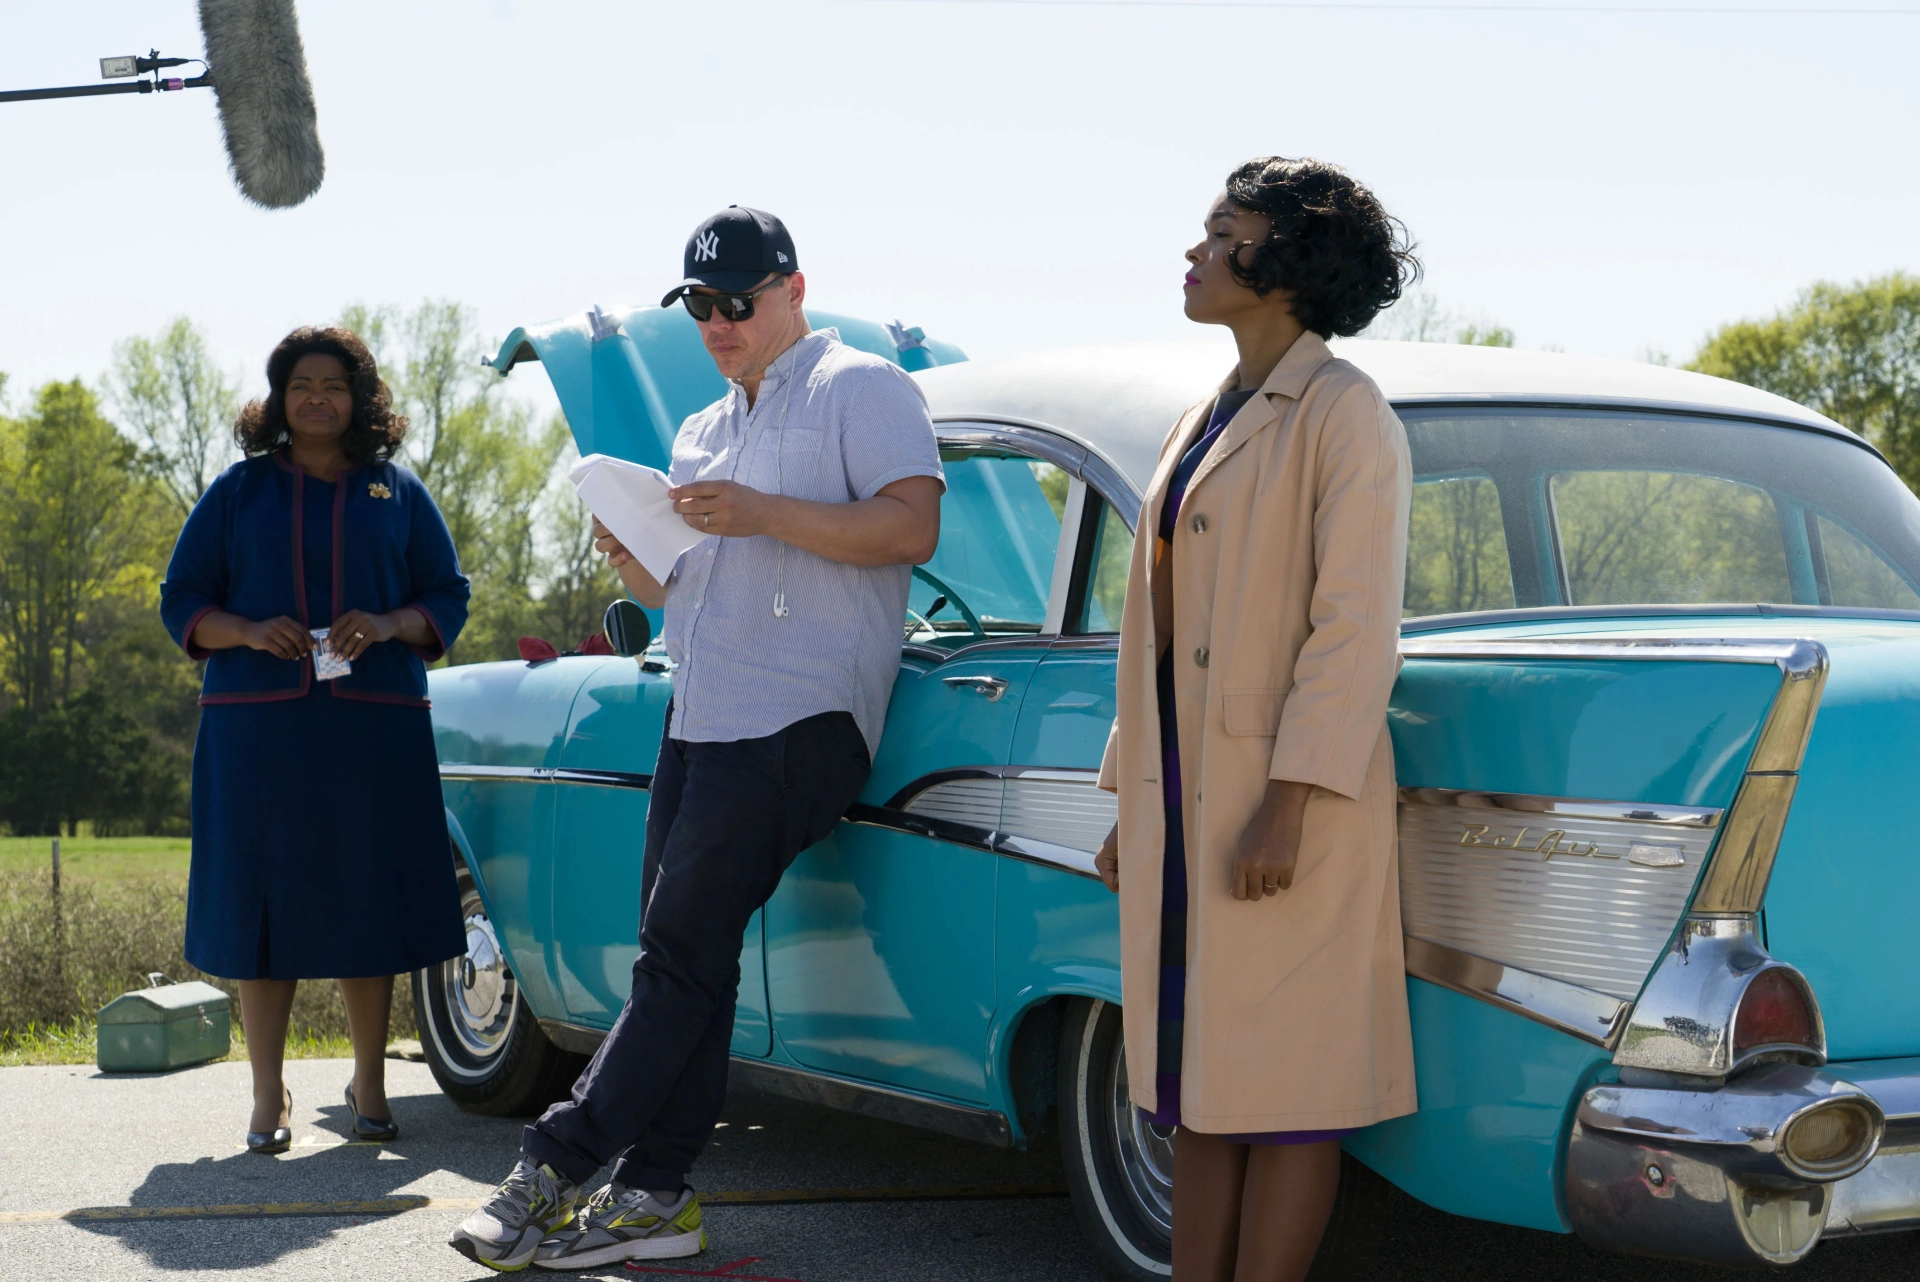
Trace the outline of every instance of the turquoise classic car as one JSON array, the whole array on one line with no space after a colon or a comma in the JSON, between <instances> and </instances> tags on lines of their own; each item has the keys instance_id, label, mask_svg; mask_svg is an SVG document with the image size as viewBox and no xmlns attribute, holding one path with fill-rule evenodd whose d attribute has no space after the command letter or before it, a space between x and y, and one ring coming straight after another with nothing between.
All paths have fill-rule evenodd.
<instances>
[{"instance_id":1,"label":"turquoise classic car","mask_svg":"<svg viewBox=\"0 0 1920 1282\"><path fill-rule=\"evenodd\" d=\"M1351 1137L1349 1174L1455 1214L1567 1234L1619 1251L1746 1265L1796 1262L1824 1237L1920 1225L1920 862L1909 847L1920 731L1920 504L1869 445L1815 413L1751 389L1669 369L1482 348L1349 341L1338 348L1379 380L1406 423L1415 470L1401 674L1389 713L1401 787L1400 870L1420 1110ZM1093 780L1114 710L1115 634L1135 517L1165 431L1232 363L1231 349L1210 341L1088 348L977 365L914 331L819 315L853 343L916 368L937 420L949 485L937 555L916 573L888 724L866 792L831 837L803 853L747 932L732 1072L762 1088L1006 1146L1057 1133L1088 1244L1115 1278L1169 1273L1170 1139L1131 1108L1120 1047L1117 912L1091 865L1115 807ZM671 676L662 653L620 630L626 654L458 667L432 673L433 718L468 927L467 956L414 977L428 1060L447 1094L478 1112L527 1112L560 1093L622 1006L635 953L643 817ZM604 312L512 336L495 365L543 361L582 448L662 465L679 419L722 390L680 311Z\"/></svg>"}]
</instances>

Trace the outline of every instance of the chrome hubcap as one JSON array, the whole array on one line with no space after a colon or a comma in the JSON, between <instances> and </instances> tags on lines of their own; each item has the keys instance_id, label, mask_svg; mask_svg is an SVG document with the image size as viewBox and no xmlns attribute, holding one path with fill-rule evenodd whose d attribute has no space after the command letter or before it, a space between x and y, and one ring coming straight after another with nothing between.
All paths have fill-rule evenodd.
<instances>
[{"instance_id":1,"label":"chrome hubcap","mask_svg":"<svg viewBox=\"0 0 1920 1282\"><path fill-rule=\"evenodd\" d=\"M462 906L465 912L466 955L439 966L437 976L447 1015L445 1033L465 1055L484 1064L502 1051L512 1032L518 1004L516 985L506 963L494 929L476 895L469 893Z\"/></svg>"},{"instance_id":2,"label":"chrome hubcap","mask_svg":"<svg viewBox=\"0 0 1920 1282\"><path fill-rule=\"evenodd\" d=\"M1170 1239L1172 1218L1171 1197L1173 1164L1173 1138L1176 1128L1153 1125L1147 1115L1131 1104L1122 1038L1113 1040L1113 1061L1105 1079L1111 1084L1106 1113L1112 1127L1115 1149L1128 1192L1141 1215Z\"/></svg>"}]
</instances>

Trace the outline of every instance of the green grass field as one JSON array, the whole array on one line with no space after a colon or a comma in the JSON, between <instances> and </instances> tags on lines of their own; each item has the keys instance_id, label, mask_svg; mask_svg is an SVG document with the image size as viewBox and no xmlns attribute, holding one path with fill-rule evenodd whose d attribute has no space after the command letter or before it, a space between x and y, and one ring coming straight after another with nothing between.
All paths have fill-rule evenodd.
<instances>
[{"instance_id":1,"label":"green grass field","mask_svg":"<svg viewBox=\"0 0 1920 1282\"><path fill-rule=\"evenodd\" d=\"M85 835L61 839L62 895L56 902L51 891L51 838L0 837L0 999L0 1066L92 1063L96 1052L92 1011L121 992L142 986L149 971L160 970L176 981L203 977L233 995L235 984L199 974L181 955L190 842L184 838L95 838ZM321 980L300 983L287 1052L293 1059L350 1055L344 1010L335 983ZM397 985L392 1035L409 1039L415 1034L409 978L401 976ZM244 1041L236 1001L233 1058L245 1058Z\"/></svg>"},{"instance_id":2,"label":"green grass field","mask_svg":"<svg viewBox=\"0 0 1920 1282\"><path fill-rule=\"evenodd\" d=\"M16 1033L0 1035L0 1068L19 1066L93 1064L96 1059L96 1029L92 1020L80 1019L69 1025L42 1028L35 1025ZM345 1036L296 1035L288 1037L285 1054L288 1059L330 1058L351 1058L352 1042ZM245 1037L236 1028L229 1053L221 1062L245 1062L247 1055Z\"/></svg>"},{"instance_id":3,"label":"green grass field","mask_svg":"<svg viewBox=\"0 0 1920 1282\"><path fill-rule=\"evenodd\" d=\"M187 838L149 837L101 838L83 837L61 838L62 881L112 881L157 876L185 883L189 861L191 841ZM0 837L0 872L47 872L51 866L51 837Z\"/></svg>"}]
</instances>

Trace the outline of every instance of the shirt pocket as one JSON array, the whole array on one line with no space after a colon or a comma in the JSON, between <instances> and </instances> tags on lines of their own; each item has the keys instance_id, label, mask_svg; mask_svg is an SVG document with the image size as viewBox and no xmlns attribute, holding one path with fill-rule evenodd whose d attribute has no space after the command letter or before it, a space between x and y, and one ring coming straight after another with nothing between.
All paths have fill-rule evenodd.
<instances>
[{"instance_id":1,"label":"shirt pocket","mask_svg":"<svg viewBox=\"0 0 1920 1282\"><path fill-rule=\"evenodd\" d=\"M844 471L837 451L828 450L829 433L823 428L792 425L769 434L765 458L759 469L766 478L765 489L791 497L815 501L847 501L847 491Z\"/></svg>"},{"instance_id":2,"label":"shirt pocket","mask_svg":"<svg viewBox=\"0 0 1920 1282\"><path fill-rule=\"evenodd\" d=\"M1222 725L1226 735L1276 737L1287 691L1277 688L1250 688L1224 691Z\"/></svg>"}]
</instances>

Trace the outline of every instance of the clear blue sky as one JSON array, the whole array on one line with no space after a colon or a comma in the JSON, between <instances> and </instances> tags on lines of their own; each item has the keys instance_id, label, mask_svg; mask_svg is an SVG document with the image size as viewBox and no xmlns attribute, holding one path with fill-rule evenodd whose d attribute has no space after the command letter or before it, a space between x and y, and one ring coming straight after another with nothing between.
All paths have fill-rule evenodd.
<instances>
[{"instance_id":1,"label":"clear blue sky","mask_svg":"<svg viewBox=\"0 0 1920 1282\"><path fill-rule=\"evenodd\" d=\"M306 0L300 8L329 173L319 196L291 213L247 207L228 182L211 92L0 106L0 359L14 398L48 377L99 376L115 340L191 315L253 387L268 348L289 326L333 316L348 302L467 301L490 334L602 304L654 300L676 277L689 226L726 203L756 204L787 218L820 307L921 325L983 357L1085 342L1180 335L1181 254L1228 167L1255 153L1312 154L1345 164L1415 230L1442 303L1514 328L1522 345L1630 358L1653 346L1683 359L1718 322L1771 312L1809 282L1917 268L1920 16L1532 12L985 3L962 0L736 0L732 3ZM101 54L201 51L192 0L10 5L0 52L0 88L95 82Z\"/></svg>"}]
</instances>

